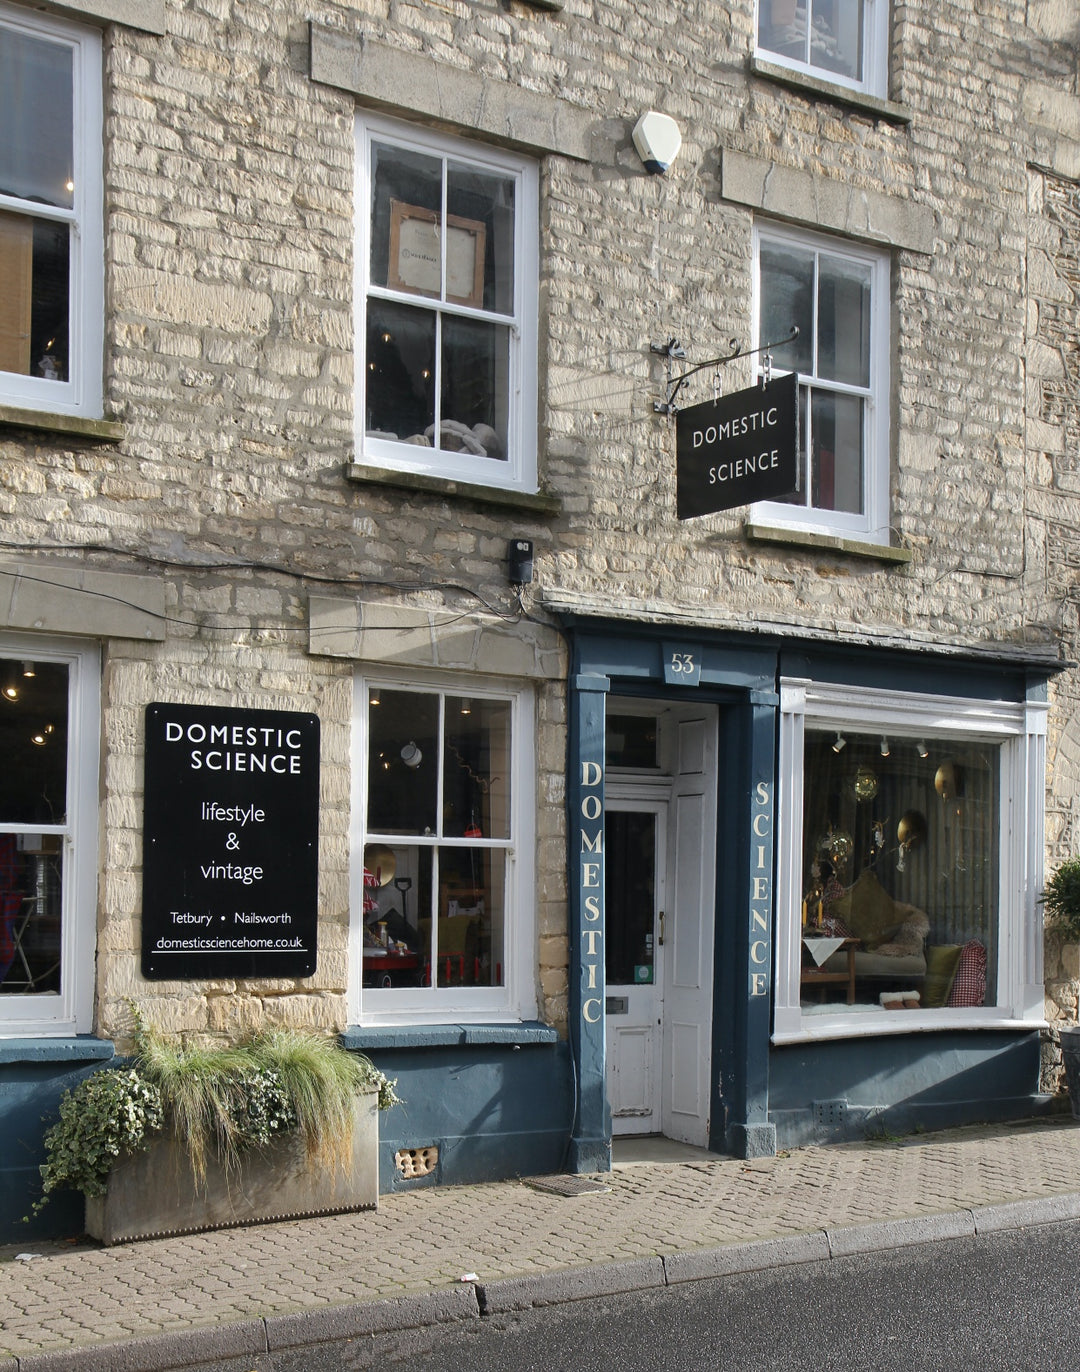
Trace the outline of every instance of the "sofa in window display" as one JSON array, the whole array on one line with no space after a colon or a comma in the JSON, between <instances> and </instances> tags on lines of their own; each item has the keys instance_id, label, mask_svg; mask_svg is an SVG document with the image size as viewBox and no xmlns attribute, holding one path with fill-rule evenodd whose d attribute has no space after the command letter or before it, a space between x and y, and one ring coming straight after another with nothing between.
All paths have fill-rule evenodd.
<instances>
[{"instance_id":1,"label":"sofa in window display","mask_svg":"<svg viewBox=\"0 0 1080 1372\"><path fill-rule=\"evenodd\" d=\"M827 916L836 934L860 940L854 954L856 979L923 978L927 969L925 946L930 927L928 914L912 905L895 901L884 889L873 870L864 870L849 889L827 905ZM842 971L848 955L838 951L822 965L824 970Z\"/></svg>"}]
</instances>

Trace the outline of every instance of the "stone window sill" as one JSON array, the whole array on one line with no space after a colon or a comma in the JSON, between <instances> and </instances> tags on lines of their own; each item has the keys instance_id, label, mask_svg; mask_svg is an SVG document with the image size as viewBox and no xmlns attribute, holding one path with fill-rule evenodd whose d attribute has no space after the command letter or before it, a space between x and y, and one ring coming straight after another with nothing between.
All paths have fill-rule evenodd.
<instances>
[{"instance_id":1,"label":"stone window sill","mask_svg":"<svg viewBox=\"0 0 1080 1372\"><path fill-rule=\"evenodd\" d=\"M522 511L541 516L557 516L561 511L562 505L560 499L541 493L530 493L439 478L425 474L406 472L352 462L346 465L345 474L350 481L446 497L456 497L475 503Z\"/></svg>"},{"instance_id":2,"label":"stone window sill","mask_svg":"<svg viewBox=\"0 0 1080 1372\"><path fill-rule=\"evenodd\" d=\"M91 419L75 416L20 408L7 405L0 405L0 427L8 427L51 432L98 442L114 443L124 440L126 427L120 422L102 419Z\"/></svg>"},{"instance_id":3,"label":"stone window sill","mask_svg":"<svg viewBox=\"0 0 1080 1372\"><path fill-rule=\"evenodd\" d=\"M801 547L813 550L837 552L893 564L906 564L912 562L913 554L910 549L862 541L828 533L791 529L748 522L744 527L745 536L751 541Z\"/></svg>"},{"instance_id":4,"label":"stone window sill","mask_svg":"<svg viewBox=\"0 0 1080 1372\"><path fill-rule=\"evenodd\" d=\"M361 1051L393 1049L499 1045L513 1047L554 1044L559 1041L558 1030L536 1021L510 1023L474 1023L357 1027L349 1027L341 1036L341 1043L347 1050Z\"/></svg>"},{"instance_id":5,"label":"stone window sill","mask_svg":"<svg viewBox=\"0 0 1080 1372\"><path fill-rule=\"evenodd\" d=\"M844 86L756 57L751 57L748 64L751 74L782 84L812 98L823 98L848 107L857 112L898 125L910 124L913 116L909 108L899 103L853 90Z\"/></svg>"},{"instance_id":6,"label":"stone window sill","mask_svg":"<svg viewBox=\"0 0 1080 1372\"><path fill-rule=\"evenodd\" d=\"M35 1062L74 1062L105 1061L113 1058L116 1053L112 1041L86 1036L71 1037L25 1037L0 1039L0 1065Z\"/></svg>"}]
</instances>

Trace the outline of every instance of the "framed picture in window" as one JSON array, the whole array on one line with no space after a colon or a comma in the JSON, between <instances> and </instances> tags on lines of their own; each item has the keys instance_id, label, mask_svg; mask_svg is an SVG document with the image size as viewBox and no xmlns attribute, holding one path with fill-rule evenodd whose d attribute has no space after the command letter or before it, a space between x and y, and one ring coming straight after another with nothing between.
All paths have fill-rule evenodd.
<instances>
[{"instance_id":1,"label":"framed picture in window","mask_svg":"<svg viewBox=\"0 0 1080 1372\"><path fill-rule=\"evenodd\" d=\"M439 234L440 212L391 200L390 244L388 284L391 288L439 298L442 255ZM486 231L483 222L448 214L446 240L446 300L482 308L484 285L483 277Z\"/></svg>"}]
</instances>

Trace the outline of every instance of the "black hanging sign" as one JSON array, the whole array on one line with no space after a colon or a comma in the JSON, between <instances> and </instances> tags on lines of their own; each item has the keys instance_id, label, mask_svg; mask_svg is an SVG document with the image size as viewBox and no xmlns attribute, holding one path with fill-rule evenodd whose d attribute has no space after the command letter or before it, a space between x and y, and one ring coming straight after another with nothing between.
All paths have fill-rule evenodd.
<instances>
[{"instance_id":1,"label":"black hanging sign","mask_svg":"<svg viewBox=\"0 0 1080 1372\"><path fill-rule=\"evenodd\" d=\"M308 713L153 703L146 707L142 952L142 975L151 980L304 977L316 971L320 730L318 716Z\"/></svg>"},{"instance_id":2,"label":"black hanging sign","mask_svg":"<svg viewBox=\"0 0 1080 1372\"><path fill-rule=\"evenodd\" d=\"M677 515L680 520L792 494L797 488L798 412L798 377L796 373L771 379L765 388L759 385L678 411L676 417L677 485Z\"/></svg>"}]
</instances>

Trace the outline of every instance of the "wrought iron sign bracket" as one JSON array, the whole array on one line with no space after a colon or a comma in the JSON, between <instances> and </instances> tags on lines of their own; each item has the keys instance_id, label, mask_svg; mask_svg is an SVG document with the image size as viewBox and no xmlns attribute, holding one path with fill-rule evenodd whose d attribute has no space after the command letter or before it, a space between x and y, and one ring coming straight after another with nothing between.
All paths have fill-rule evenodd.
<instances>
[{"instance_id":1,"label":"wrought iron sign bracket","mask_svg":"<svg viewBox=\"0 0 1080 1372\"><path fill-rule=\"evenodd\" d=\"M696 365L677 376L672 376L672 364L674 360L685 360L687 353L674 337L665 344L650 343L650 354L666 357L666 400L654 401L653 408L656 413L670 415L678 413L678 407L675 402L682 387L693 375L710 368L717 368L717 383L719 379L719 368L737 359L752 356L759 353L766 353L765 381L771 369L771 350L785 345L795 340L799 334L798 326L792 325L790 333L786 338L763 344L757 348L743 352L737 339L731 339L729 345L731 351L727 354Z\"/></svg>"}]
</instances>

